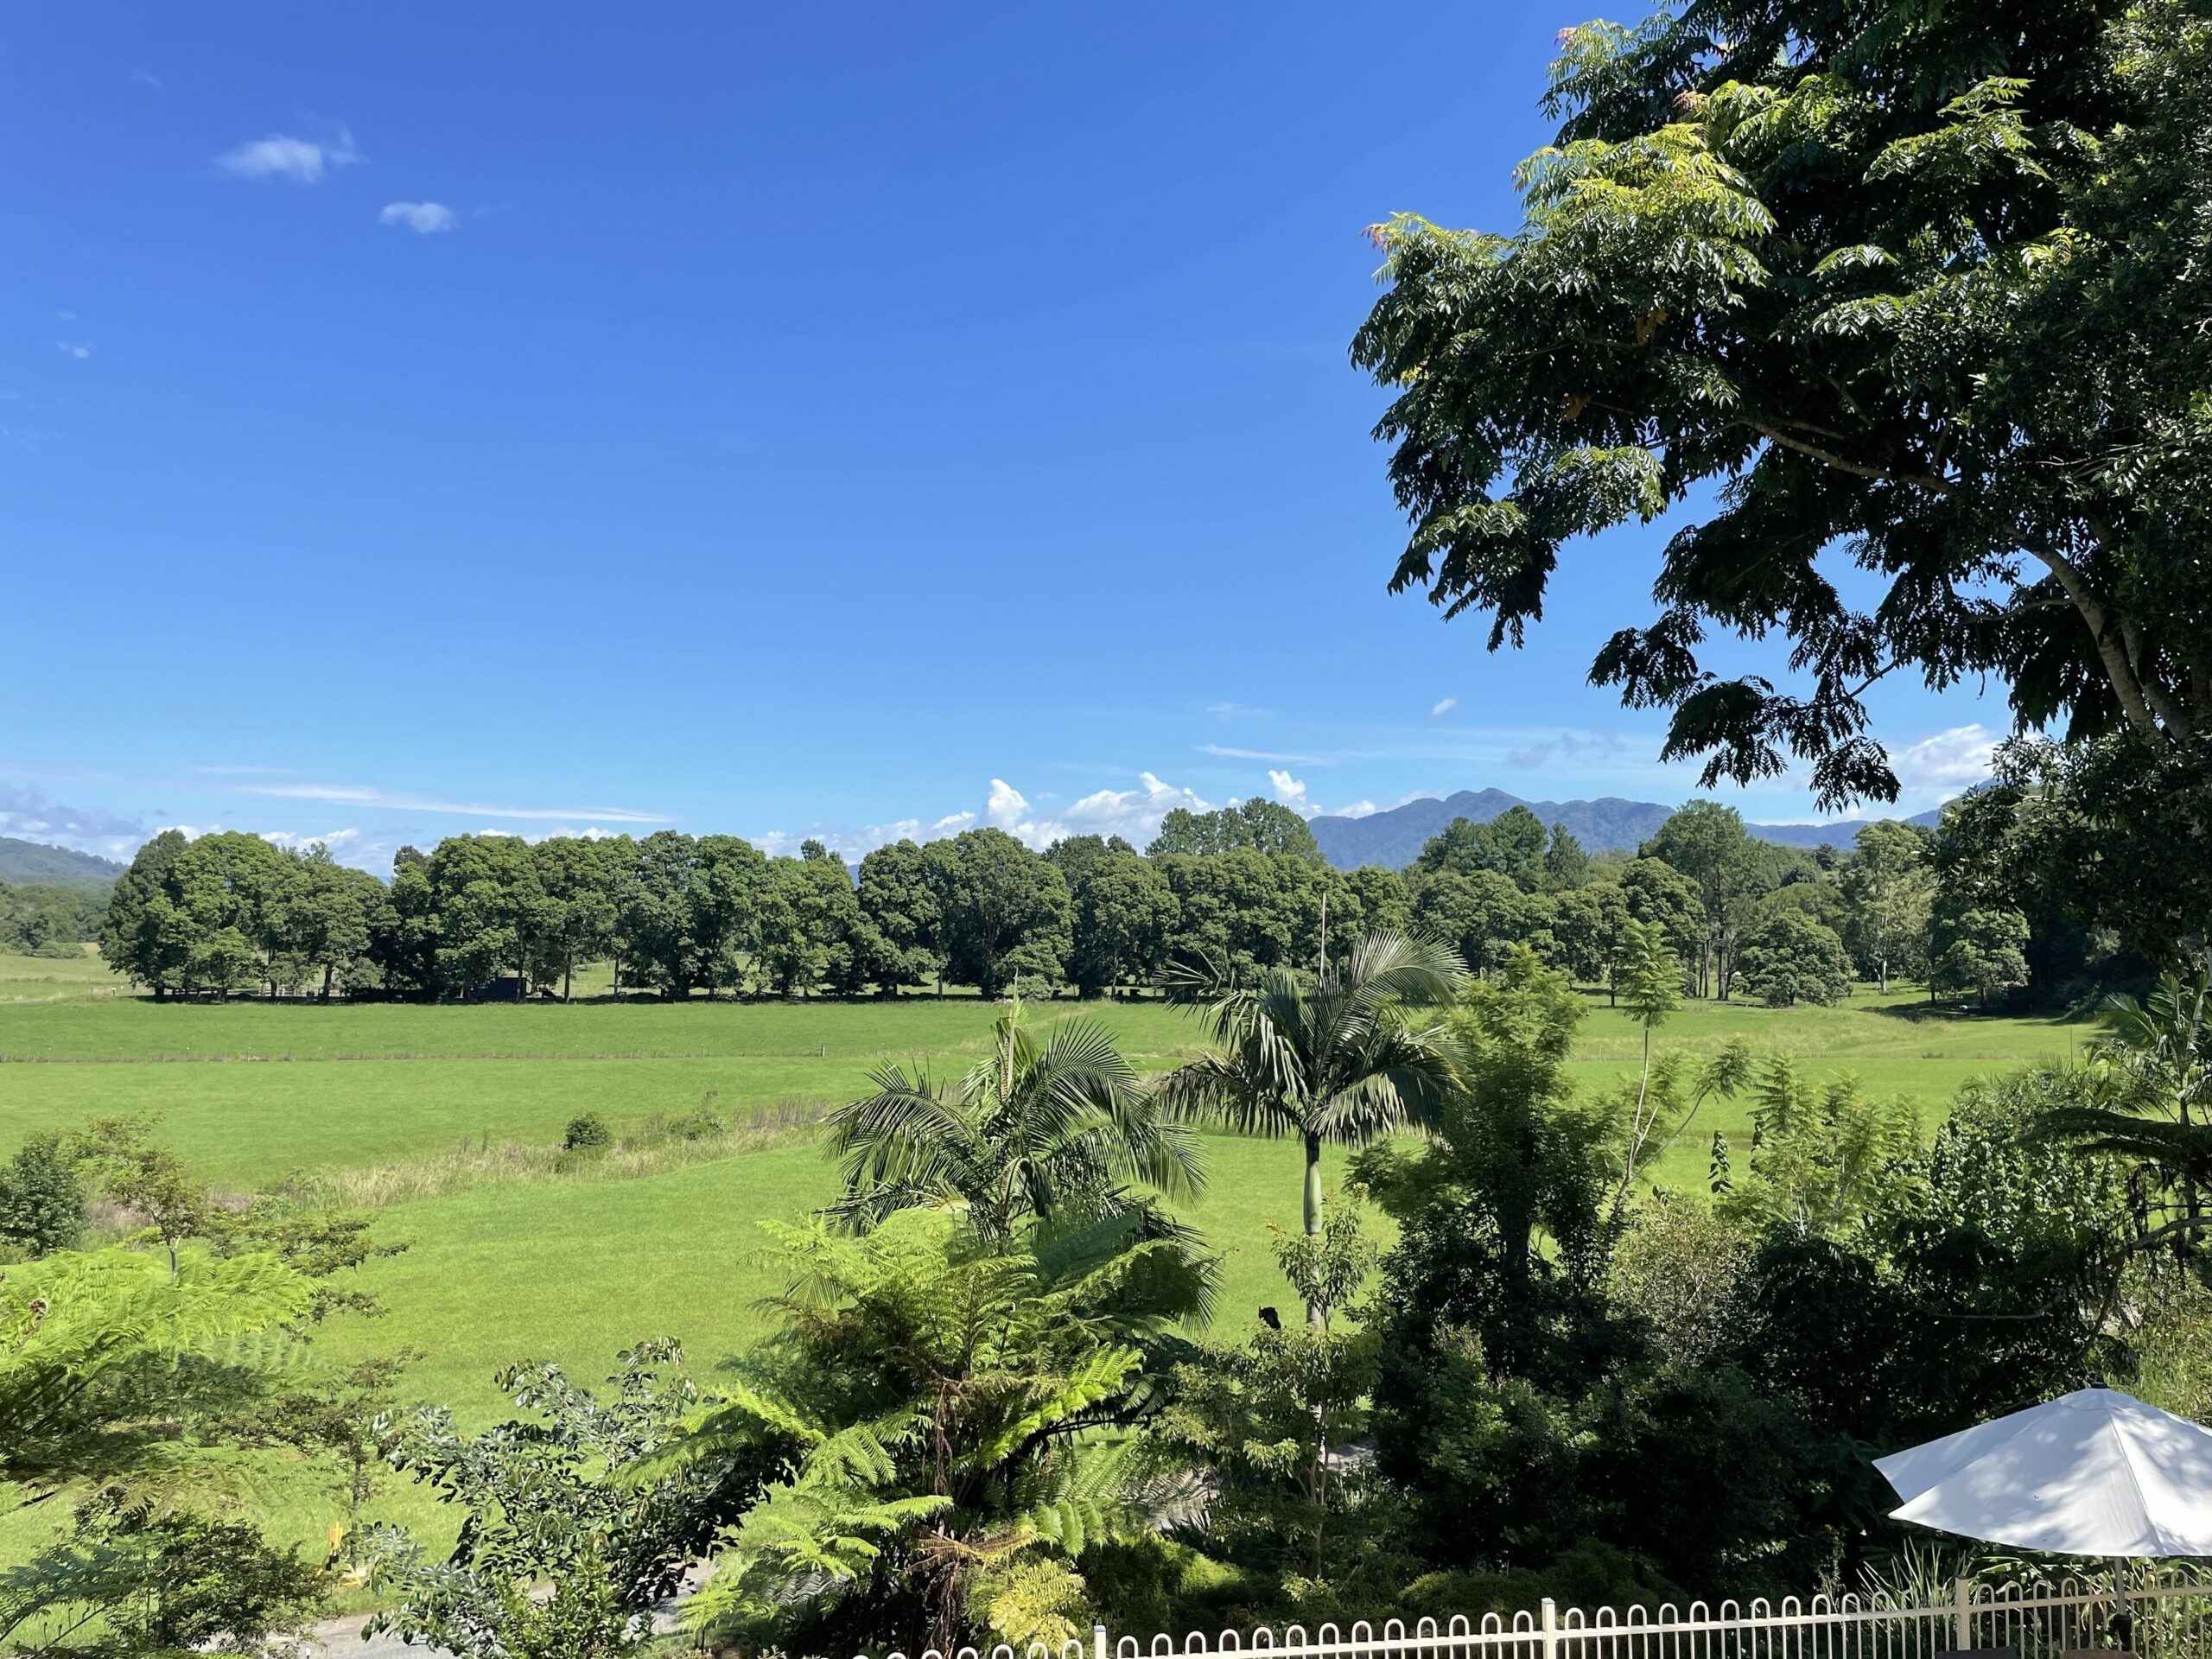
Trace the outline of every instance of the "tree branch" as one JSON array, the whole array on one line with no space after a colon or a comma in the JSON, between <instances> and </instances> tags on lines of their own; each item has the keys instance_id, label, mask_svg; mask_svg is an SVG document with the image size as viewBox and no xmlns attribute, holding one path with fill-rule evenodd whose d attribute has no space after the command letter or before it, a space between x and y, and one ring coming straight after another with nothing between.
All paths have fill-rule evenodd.
<instances>
[{"instance_id":1,"label":"tree branch","mask_svg":"<svg viewBox=\"0 0 2212 1659\"><path fill-rule=\"evenodd\" d=\"M2111 684L2132 727L2145 734L2155 732L2158 727L2121 641L2113 635L2102 601L2091 589L2082 572L2061 553L2031 546L2027 550L2047 565L2088 625Z\"/></svg>"},{"instance_id":2,"label":"tree branch","mask_svg":"<svg viewBox=\"0 0 2212 1659\"><path fill-rule=\"evenodd\" d=\"M1857 462L1830 450L1790 435L1768 422L1739 416L1734 423L1744 425L1780 446L1808 456L1853 476L1924 488L1941 494L1948 494L1954 487L1950 481L1934 474L1908 474Z\"/></svg>"},{"instance_id":3,"label":"tree branch","mask_svg":"<svg viewBox=\"0 0 2212 1659\"><path fill-rule=\"evenodd\" d=\"M2172 731L2184 739L2193 734L2193 723L2187 710L2175 701L2154 671L2145 673L2145 656L2155 656L2155 651L2145 652L2139 628L2133 621L2122 621L2122 632L2129 660L2143 687L2145 698L2158 718Z\"/></svg>"}]
</instances>

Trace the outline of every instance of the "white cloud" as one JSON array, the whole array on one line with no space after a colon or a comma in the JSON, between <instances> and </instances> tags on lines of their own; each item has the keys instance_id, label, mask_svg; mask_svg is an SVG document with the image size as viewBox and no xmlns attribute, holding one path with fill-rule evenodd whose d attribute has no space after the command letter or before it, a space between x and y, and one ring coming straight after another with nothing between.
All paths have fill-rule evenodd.
<instances>
[{"instance_id":1,"label":"white cloud","mask_svg":"<svg viewBox=\"0 0 2212 1659\"><path fill-rule=\"evenodd\" d=\"M1308 819L1322 817L1359 818L1373 814L1377 809L1374 802L1363 799L1339 808L1329 808L1312 799L1306 784L1286 770L1269 768L1268 774L1275 800Z\"/></svg>"},{"instance_id":2,"label":"white cloud","mask_svg":"<svg viewBox=\"0 0 2212 1659\"><path fill-rule=\"evenodd\" d=\"M1187 788L1169 785L1148 771L1139 773L1141 788L1125 791L1100 790L1077 800L1056 817L1001 814L1005 797L1027 809L1018 792L994 779L991 805L986 811L993 823L1039 849L1056 841L1077 835L1120 836L1141 848L1155 836L1166 812L1179 807L1199 813L1211 810L1211 804Z\"/></svg>"},{"instance_id":3,"label":"white cloud","mask_svg":"<svg viewBox=\"0 0 2212 1659\"><path fill-rule=\"evenodd\" d=\"M878 848L906 840L925 842L956 835L978 823L978 813L964 810L927 823L916 817L868 826L859 830L816 824L799 833L773 830L751 836L753 843L772 856L796 855L806 840L818 840L846 859L855 861Z\"/></svg>"},{"instance_id":4,"label":"white cloud","mask_svg":"<svg viewBox=\"0 0 2212 1659\"><path fill-rule=\"evenodd\" d=\"M216 158L216 165L238 176L253 179L283 178L301 185L318 183L326 171L359 163L363 159L355 148L350 131L341 126L334 140L327 143L277 134L244 144Z\"/></svg>"},{"instance_id":5,"label":"white cloud","mask_svg":"<svg viewBox=\"0 0 2212 1659\"><path fill-rule=\"evenodd\" d=\"M452 230L458 221L453 210L435 201L394 201L383 207L378 215L378 223L385 225L402 224L419 234L428 234Z\"/></svg>"},{"instance_id":6,"label":"white cloud","mask_svg":"<svg viewBox=\"0 0 2212 1659\"><path fill-rule=\"evenodd\" d=\"M1200 753L1220 758L1256 760L1289 765L1326 766L1332 764L1326 758L1307 754L1249 749L1209 743L1200 746Z\"/></svg>"},{"instance_id":7,"label":"white cloud","mask_svg":"<svg viewBox=\"0 0 2212 1659\"><path fill-rule=\"evenodd\" d=\"M1217 717L1227 719L1263 717L1271 715L1273 711L1261 707L1232 702L1213 702L1205 705L1205 711Z\"/></svg>"},{"instance_id":8,"label":"white cloud","mask_svg":"<svg viewBox=\"0 0 2212 1659\"><path fill-rule=\"evenodd\" d=\"M56 341L58 349L66 355L79 360L88 359L93 353L93 345L90 342Z\"/></svg>"},{"instance_id":9,"label":"white cloud","mask_svg":"<svg viewBox=\"0 0 2212 1659\"><path fill-rule=\"evenodd\" d=\"M1891 763L1902 786L1910 789L1963 788L1982 781L1990 773L1992 754L1999 739L1980 724L1971 724L1940 732L1891 754Z\"/></svg>"},{"instance_id":10,"label":"white cloud","mask_svg":"<svg viewBox=\"0 0 2212 1659\"><path fill-rule=\"evenodd\" d=\"M535 807L456 802L407 791L388 791L372 786L303 783L244 785L241 792L258 796L469 817L540 821L600 819L615 823L661 824L674 821L668 816L620 807L591 806Z\"/></svg>"},{"instance_id":11,"label":"white cloud","mask_svg":"<svg viewBox=\"0 0 2212 1659\"><path fill-rule=\"evenodd\" d=\"M1149 772L1142 772L1136 789L1095 791L1058 810L1045 810L1004 779L991 779L982 811L962 810L926 823L917 817L871 825L860 831L817 824L802 834L774 830L750 837L764 851L780 855L795 852L805 838L818 839L849 860L905 838L924 842L953 836L982 823L1001 830L1039 850L1059 840L1079 835L1119 836L1141 848L1156 836L1161 819L1176 806L1203 813L1212 804L1189 789L1168 784Z\"/></svg>"},{"instance_id":12,"label":"white cloud","mask_svg":"<svg viewBox=\"0 0 2212 1659\"><path fill-rule=\"evenodd\" d=\"M127 858L148 834L141 821L99 809L73 806L51 800L38 788L0 783L0 833L111 857Z\"/></svg>"},{"instance_id":13,"label":"white cloud","mask_svg":"<svg viewBox=\"0 0 2212 1659\"><path fill-rule=\"evenodd\" d=\"M1619 753L1625 746L1618 734L1605 728L1583 732L1562 731L1554 738L1510 751L1504 756L1507 764L1522 771L1540 768L1555 754L1571 760L1586 756L1609 758Z\"/></svg>"},{"instance_id":14,"label":"white cloud","mask_svg":"<svg viewBox=\"0 0 2212 1659\"><path fill-rule=\"evenodd\" d=\"M335 855L363 840L363 832L359 829L348 827L321 832L262 831L259 837L273 844L289 849L304 850L321 846Z\"/></svg>"},{"instance_id":15,"label":"white cloud","mask_svg":"<svg viewBox=\"0 0 2212 1659\"><path fill-rule=\"evenodd\" d=\"M1446 697L1433 704L1427 717L1430 721L1434 721L1457 710L1459 705L1457 698Z\"/></svg>"}]
</instances>

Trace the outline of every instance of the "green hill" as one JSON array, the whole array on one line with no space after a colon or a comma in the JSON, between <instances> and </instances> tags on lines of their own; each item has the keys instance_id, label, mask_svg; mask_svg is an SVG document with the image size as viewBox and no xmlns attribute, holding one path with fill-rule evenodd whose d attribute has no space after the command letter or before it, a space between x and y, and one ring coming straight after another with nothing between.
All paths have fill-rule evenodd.
<instances>
[{"instance_id":1,"label":"green hill","mask_svg":"<svg viewBox=\"0 0 2212 1659\"><path fill-rule=\"evenodd\" d=\"M127 866L116 861L66 848L0 836L0 881L16 886L31 885L105 888L125 871Z\"/></svg>"}]
</instances>

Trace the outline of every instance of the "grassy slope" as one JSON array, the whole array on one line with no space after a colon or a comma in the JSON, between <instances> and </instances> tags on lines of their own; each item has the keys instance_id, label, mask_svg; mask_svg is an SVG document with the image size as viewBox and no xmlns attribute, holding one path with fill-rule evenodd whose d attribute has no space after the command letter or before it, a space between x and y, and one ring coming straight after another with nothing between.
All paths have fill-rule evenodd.
<instances>
[{"instance_id":1,"label":"grassy slope","mask_svg":"<svg viewBox=\"0 0 2212 1659\"><path fill-rule=\"evenodd\" d=\"M438 1154L465 1137L550 1141L576 1112L596 1109L615 1122L696 1105L710 1092L721 1106L843 1098L886 1057L931 1055L939 1071L959 1071L985 1042L995 1010L969 999L907 998L893 1004L322 1007L302 1004L163 1007L111 995L99 964L0 959L0 1154L27 1131L108 1112L160 1109L165 1135L209 1178L235 1187L266 1184L298 1167L351 1167ZM677 1334L707 1370L759 1329L758 1300L771 1288L759 1258L760 1218L798 1216L829 1196L832 1176L811 1146L786 1144L636 1179L555 1179L484 1188L390 1206L379 1231L411 1247L364 1275L391 1308L382 1320L336 1319L317 1344L334 1360L405 1347L425 1351L408 1384L415 1398L447 1401L479 1424L500 1408L490 1374L516 1358L552 1357L587 1379L605 1375L619 1349L648 1334ZM2056 1021L1929 1016L1911 995L1861 996L1839 1010L1688 1006L1662 1032L1660 1046L1703 1052L1740 1033L1763 1050L1794 1052L1815 1078L1852 1069L1873 1090L1909 1094L1933 1122L1961 1081L1974 1073L2073 1049L2079 1030ZM1242 1331L1260 1303L1287 1301L1268 1250L1267 1224L1293 1222L1299 1198L1292 1146L1211 1136L1212 1187L1188 1212L1225 1259L1221 1328ZM1148 1068L1172 1064L1195 1039L1185 1017L1154 1004L1090 1007ZM1579 1082L1602 1086L1634 1068L1639 1032L1596 1001L1573 1064ZM1725 1128L1741 1145L1748 1119L1742 1104L1712 1110L1662 1165L1662 1182L1700 1185L1709 1130ZM276 1500L270 1522L280 1533L311 1540L333 1516L332 1501L301 1485ZM435 1518L417 1494L399 1488L387 1512L435 1530Z\"/></svg>"},{"instance_id":2,"label":"grassy slope","mask_svg":"<svg viewBox=\"0 0 2212 1659\"><path fill-rule=\"evenodd\" d=\"M0 1009L14 1004L119 997L125 988L107 969L94 946L87 944L74 958L45 958L0 954Z\"/></svg>"}]
</instances>

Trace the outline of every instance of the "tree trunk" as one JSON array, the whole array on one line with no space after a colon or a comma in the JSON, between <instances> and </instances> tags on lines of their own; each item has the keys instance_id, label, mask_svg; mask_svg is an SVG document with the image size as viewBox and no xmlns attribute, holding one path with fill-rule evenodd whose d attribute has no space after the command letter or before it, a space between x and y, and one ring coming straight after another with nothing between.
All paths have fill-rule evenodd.
<instances>
[{"instance_id":1,"label":"tree trunk","mask_svg":"<svg viewBox=\"0 0 2212 1659\"><path fill-rule=\"evenodd\" d=\"M321 1000L327 1003L332 999L334 981L334 964L327 962L325 965L325 972L321 996Z\"/></svg>"},{"instance_id":2,"label":"tree trunk","mask_svg":"<svg viewBox=\"0 0 2212 1659\"><path fill-rule=\"evenodd\" d=\"M1304 1231L1310 1240L1323 1232L1322 1204L1321 1139L1316 1133L1305 1135ZM1305 1306L1308 1326L1318 1330L1324 1322L1324 1311L1319 1302L1309 1300Z\"/></svg>"}]
</instances>

